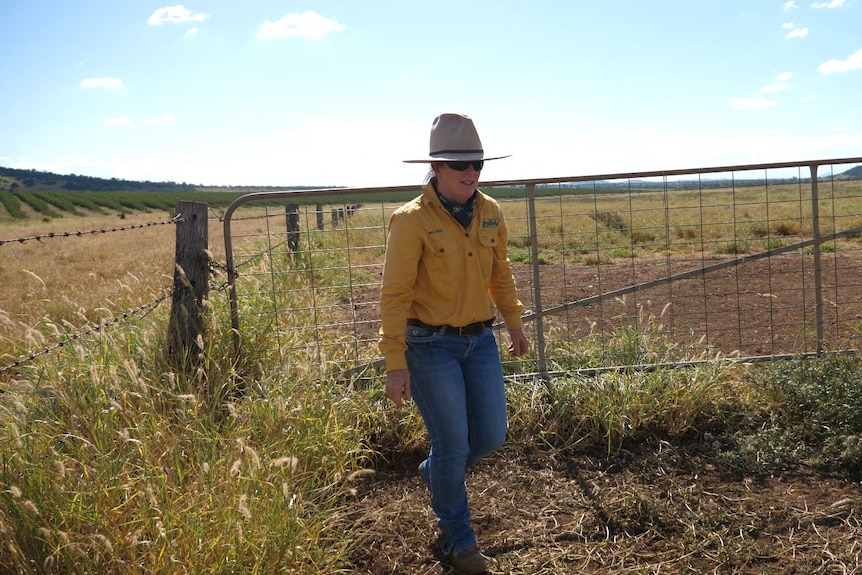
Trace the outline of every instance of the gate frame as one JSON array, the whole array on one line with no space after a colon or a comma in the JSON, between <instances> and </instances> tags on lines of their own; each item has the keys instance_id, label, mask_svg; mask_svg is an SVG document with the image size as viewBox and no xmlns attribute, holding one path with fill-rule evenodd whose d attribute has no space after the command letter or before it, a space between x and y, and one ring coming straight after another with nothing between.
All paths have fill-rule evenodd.
<instances>
[{"instance_id":1,"label":"gate frame","mask_svg":"<svg viewBox=\"0 0 862 575\"><path fill-rule=\"evenodd\" d=\"M816 343L815 356L823 353L823 313L820 245L825 242L862 231L860 227L824 236L820 234L819 208L818 167L825 165L862 164L862 157L732 165L694 168L615 173L562 177L480 182L480 188L508 186L524 186L526 191L533 284L533 301L537 310L522 317L524 322L536 321L538 377L548 378L543 325L544 315L573 307L599 303L607 299L656 285L696 276L807 246L812 246L814 261ZM601 294L544 310L542 306L536 219L536 185L610 180L637 179L729 172L783 169L808 167L810 175L810 192L812 207L812 238L798 243L686 272ZM236 361L241 358L241 330L236 288L237 273L234 265L231 221L233 213L242 205L260 200L297 199L309 197L320 198L366 193L392 193L422 190L420 185L355 188L329 188L251 193L239 197L230 204L224 215L224 236L232 332ZM369 366L359 366L363 371ZM381 364L379 360L372 365Z\"/></svg>"}]
</instances>

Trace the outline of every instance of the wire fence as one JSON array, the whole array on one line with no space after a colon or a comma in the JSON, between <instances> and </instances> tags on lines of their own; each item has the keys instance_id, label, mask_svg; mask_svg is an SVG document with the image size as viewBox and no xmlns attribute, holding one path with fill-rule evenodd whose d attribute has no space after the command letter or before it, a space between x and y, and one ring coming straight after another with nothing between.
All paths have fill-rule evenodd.
<instances>
[{"instance_id":1,"label":"wire fence","mask_svg":"<svg viewBox=\"0 0 862 575\"><path fill-rule=\"evenodd\" d=\"M52 232L41 234L8 239L0 239L0 247L9 244L21 244L33 241L41 241L45 239L54 239L77 238L93 235L98 235L124 231L137 230L155 226L170 225L175 224L180 215L168 221L152 222L124 226L101 228L97 229L57 232Z\"/></svg>"},{"instance_id":2,"label":"wire fence","mask_svg":"<svg viewBox=\"0 0 862 575\"><path fill-rule=\"evenodd\" d=\"M746 361L853 348L862 320L862 180L843 177L841 173L862 161L862 157L834 160L484 183L482 190L499 200L508 218L510 260L526 310L524 320L534 351L528 358L504 361L509 375L546 376L582 371L681 364L724 358ZM419 186L320 190L250 194L239 199L215 219L223 223L226 265L210 261L214 272L225 273L228 280L211 288L228 294L236 350L274 337L279 360L294 373L355 375L382 365L377 350L380 311L378 303L389 216L401 204L419 193ZM165 295L99 322L89 322L51 345L0 362L0 374L137 314L147 314L171 294L168 287ZM181 214L169 220L94 230L54 233L0 240L0 247L49 239L67 239L178 223Z\"/></svg>"},{"instance_id":3,"label":"wire fence","mask_svg":"<svg viewBox=\"0 0 862 575\"><path fill-rule=\"evenodd\" d=\"M481 189L501 201L509 228L509 255L526 313L524 319L535 352L526 359L504 361L510 375L546 376L584 370L686 363L724 358L745 361L852 348L862 321L862 181L841 176L862 158L486 183ZM276 337L284 366L297 370L313 366L320 373L356 373L378 365L379 294L389 215L405 200L420 193L416 186L250 194L236 201L225 213L225 239L234 326L238 349L263 337ZM350 215L321 229L321 202L338 205ZM237 218L260 217L259 226L234 233L231 222Z\"/></svg>"},{"instance_id":4,"label":"wire fence","mask_svg":"<svg viewBox=\"0 0 862 575\"><path fill-rule=\"evenodd\" d=\"M109 327L116 325L129 318L135 316L144 317L155 309L159 304L172 296L171 290L166 289L164 294L152 301L141 305L133 309L126 311L94 325L80 327L78 331L68 335L56 342L41 349L33 351L6 365L0 365L0 374L11 371L29 362L66 346L76 341L91 335L96 334Z\"/></svg>"},{"instance_id":5,"label":"wire fence","mask_svg":"<svg viewBox=\"0 0 862 575\"><path fill-rule=\"evenodd\" d=\"M11 355L8 344L0 348L0 376L12 373L20 367L87 337L101 334L106 329L117 325L134 316L143 317L155 310L161 303L173 296L174 286L160 288L161 295L152 300L98 321L90 322L75 326L63 320L63 334L60 338L41 347L36 346L20 355ZM55 243L49 248L46 240L59 240L78 239L115 233L146 229L160 226L180 224L186 221L182 213L178 213L167 221L151 221L121 226L112 226L70 231L55 231L0 240L0 248L31 243L39 244L46 249L53 249L54 253L63 249ZM218 276L227 277L227 266L214 260L209 253L209 287L213 292L222 293L228 289L228 281L216 282ZM264 254L254 254L249 256L249 261L237 264L237 269L241 269L261 258ZM211 221L224 222L223 216L208 208L212 215L207 219ZM263 218L258 216L251 216L238 220L252 223ZM47 322L52 325L56 322L48 317ZM70 276L75 273L75 269L68 269ZM114 262L107 260L104 265L109 266ZM31 341L42 338L26 338ZM79 312L78 316L83 318L83 314ZM52 294L55 298L61 294ZM57 329L48 330L57 333Z\"/></svg>"},{"instance_id":6,"label":"wire fence","mask_svg":"<svg viewBox=\"0 0 862 575\"><path fill-rule=\"evenodd\" d=\"M67 320L54 320L62 323L66 332L55 341L29 350L19 356L13 356L5 344L0 352L0 376L7 374L26 364L84 338L102 333L106 329L115 326L132 317L143 317L155 310L161 303L172 296L172 285L161 289L161 295L145 303L137 304L131 309L113 313L108 317L98 321L86 321L80 325L74 326ZM0 240L0 256L3 256L3 248L34 242L48 249L46 240L76 240L93 236L134 231L168 225L172 226L183 221L182 214L178 214L166 221L155 221L119 226L112 226L93 229L45 233ZM68 269L69 275L74 275L75 269ZM55 293L50 295L55 299L60 297ZM105 262L106 267L111 262ZM104 302L103 306L111 304Z\"/></svg>"}]
</instances>

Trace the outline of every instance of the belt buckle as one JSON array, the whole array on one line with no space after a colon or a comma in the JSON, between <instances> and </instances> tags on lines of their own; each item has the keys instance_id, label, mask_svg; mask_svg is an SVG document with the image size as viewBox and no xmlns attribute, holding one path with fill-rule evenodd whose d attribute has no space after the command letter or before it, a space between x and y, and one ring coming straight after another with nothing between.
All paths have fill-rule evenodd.
<instances>
[{"instance_id":1,"label":"belt buckle","mask_svg":"<svg viewBox=\"0 0 862 575\"><path fill-rule=\"evenodd\" d=\"M475 335L481 332L484 327L479 321L474 323L459 327L458 330L459 335L463 337L467 337Z\"/></svg>"}]
</instances>

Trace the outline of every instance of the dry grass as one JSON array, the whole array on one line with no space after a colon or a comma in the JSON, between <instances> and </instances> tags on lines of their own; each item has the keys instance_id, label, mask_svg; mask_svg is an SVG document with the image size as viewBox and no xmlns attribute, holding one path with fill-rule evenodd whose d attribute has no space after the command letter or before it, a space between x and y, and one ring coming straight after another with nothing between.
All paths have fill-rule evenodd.
<instances>
[{"instance_id":1,"label":"dry grass","mask_svg":"<svg viewBox=\"0 0 862 575\"><path fill-rule=\"evenodd\" d=\"M152 277L155 284L164 285L165 277L172 278L170 264L174 248L174 225L167 225L115 232L108 230L154 222L166 222L170 220L170 214L134 214L121 219L115 216L94 216L18 224L1 224L0 231L3 239L23 238L70 232L105 230L105 233L88 234L77 237L59 237L2 244L4 266L0 271L0 308L15 312L26 306L27 294L46 290L53 297L63 294L69 295L71 303L93 301L101 295L129 291L133 287L122 285L130 278L137 284L149 282ZM113 284L95 288L88 281Z\"/></svg>"},{"instance_id":2,"label":"dry grass","mask_svg":"<svg viewBox=\"0 0 862 575\"><path fill-rule=\"evenodd\" d=\"M0 572L118 573L164 572L263 573L454 573L440 558L428 496L414 470L427 448L416 409L394 410L385 403L378 380L366 389L348 389L338 382L314 379L317 366L278 363L275 342L262 337L246 347L247 362L256 364L257 376L241 398L201 391L230 387L234 376L224 300L215 301L211 354L194 378L176 377L161 360L164 313L75 345L21 370L0 402L0 542ZM647 373L620 371L597 377L510 385L511 435L507 448L470 472L469 485L477 533L495 571L518 574L583 573L860 573L862 560L858 481L862 449L856 422L862 403L854 394L860 365L847 363L827 376L775 370L769 379L748 379L745 371L716 363L696 369ZM172 280L172 225L127 232L3 246L4 269L17 283L1 278L2 306L16 309L15 328L70 327L148 300ZM587 337L574 352L624 365L686 352L669 346L649 320L642 331L620 330L609 349L598 349ZM812 421L788 417L800 399L784 402L789 392L767 393L771 380L796 385L810 379L810 394L799 396L816 406L835 401L848 424L829 411ZM6 238L103 225L113 228L119 221L111 218L1 227ZM351 244L367 247L365 264L379 256L379 230L368 228L351 237ZM253 239L266 233L265 222L249 219L243 232ZM262 314L249 333L271 333ZM221 246L220 224L211 223L211 245ZM150 214L121 220L125 224L154 220ZM830 429L829 443L807 432ZM61 321L48 313L56 300Z\"/></svg>"},{"instance_id":3,"label":"dry grass","mask_svg":"<svg viewBox=\"0 0 862 575\"><path fill-rule=\"evenodd\" d=\"M173 214L152 212L131 214L121 218L115 215L90 215L82 217L67 217L46 222L34 218L21 222L0 222L0 239L6 240L93 231L97 233L0 244L3 265L0 269L0 364L4 365L24 348L31 350L56 341L59 333L77 333L81 327L96 325L158 298L173 286L175 242L175 226L168 223ZM209 225L210 246L217 261L224 261L223 223L211 218ZM110 231L144 224L159 224L120 231ZM251 221L246 226L259 225Z\"/></svg>"}]
</instances>

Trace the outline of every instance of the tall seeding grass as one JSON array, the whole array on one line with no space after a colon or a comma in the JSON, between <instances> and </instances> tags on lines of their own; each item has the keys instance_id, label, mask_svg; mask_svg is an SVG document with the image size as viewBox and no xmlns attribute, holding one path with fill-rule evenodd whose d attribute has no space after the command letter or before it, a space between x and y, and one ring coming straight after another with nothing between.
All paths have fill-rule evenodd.
<instances>
[{"instance_id":1,"label":"tall seeding grass","mask_svg":"<svg viewBox=\"0 0 862 575\"><path fill-rule=\"evenodd\" d=\"M215 301L209 309L210 332L199 370L191 375L173 373L164 357L164 311L62 350L4 380L0 414L0 571L12 573L351 573L351 556L367 537L351 513L356 481L401 452L426 448L422 425L415 408L397 409L386 403L380 378L362 387L299 376L269 360L274 343L262 338L249 347L241 364L233 364L225 305ZM512 442L566 454L578 449L599 449L611 460L622 448L655 438L700 441L730 468L752 474L805 463L858 471L862 457L862 384L858 362L849 356L787 363L757 369L718 359L689 368L646 371L614 370L598 374L509 384ZM625 333L619 336L645 353L664 353L659 332Z\"/></svg>"},{"instance_id":2,"label":"tall seeding grass","mask_svg":"<svg viewBox=\"0 0 862 575\"><path fill-rule=\"evenodd\" d=\"M267 301L248 300L262 312L244 314L242 358L235 362L226 296L216 291L207 305L207 337L199 342L199 368L193 373L175 373L166 356L167 305L72 343L0 376L0 573L298 573L352 573L352 559L372 536L356 514L358 482L403 454L428 449L416 407L397 409L384 399L382 373L353 384L322 373L319 357L282 357L285 344L269 323ZM662 314L626 321L610 339L589 336L572 344L553 336L556 326L549 321L549 345L562 346L552 356L571 358L553 367L557 378L509 381L510 443L570 457L585 449L611 461L637 446L657 441L693 443L731 473L768 474L801 466L857 477L862 473L862 367L852 355L747 366L722 356L674 344L662 330ZM51 265L39 271L32 301L48 300ZM68 303L69 310L55 310L58 317L79 318L90 306ZM639 370L632 366L690 361L688 368ZM340 293L330 289L327 302L321 291L314 305L334 308ZM120 295L139 285L123 277L114 279ZM534 371L507 362L508 373Z\"/></svg>"}]
</instances>

